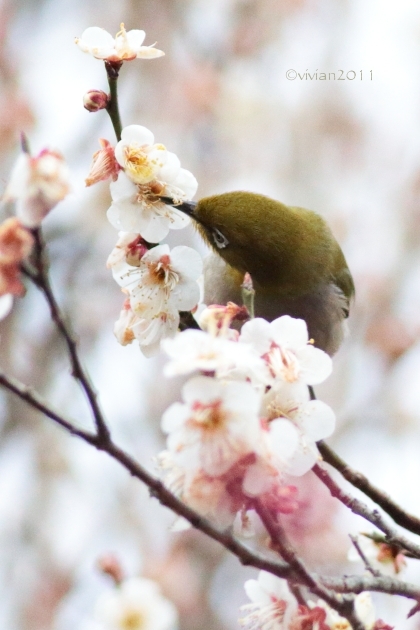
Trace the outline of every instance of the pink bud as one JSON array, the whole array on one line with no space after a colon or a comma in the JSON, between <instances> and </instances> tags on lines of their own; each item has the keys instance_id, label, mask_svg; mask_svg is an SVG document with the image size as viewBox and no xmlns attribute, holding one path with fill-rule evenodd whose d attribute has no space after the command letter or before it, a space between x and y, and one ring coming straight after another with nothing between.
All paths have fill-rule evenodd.
<instances>
[{"instance_id":1,"label":"pink bud","mask_svg":"<svg viewBox=\"0 0 420 630\"><path fill-rule=\"evenodd\" d=\"M90 112L95 112L106 108L108 104L109 97L106 93L100 90L90 90L83 96L83 103L85 108Z\"/></svg>"}]
</instances>

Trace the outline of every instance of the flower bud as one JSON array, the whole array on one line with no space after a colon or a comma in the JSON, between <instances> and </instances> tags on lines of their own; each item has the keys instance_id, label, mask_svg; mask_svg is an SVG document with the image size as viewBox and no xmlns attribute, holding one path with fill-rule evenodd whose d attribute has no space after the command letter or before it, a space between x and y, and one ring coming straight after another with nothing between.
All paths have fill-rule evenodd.
<instances>
[{"instance_id":1,"label":"flower bud","mask_svg":"<svg viewBox=\"0 0 420 630\"><path fill-rule=\"evenodd\" d=\"M91 112L95 112L106 108L108 104L109 98L105 92L101 90L97 90L93 89L88 91L83 98L83 102L84 108Z\"/></svg>"}]
</instances>

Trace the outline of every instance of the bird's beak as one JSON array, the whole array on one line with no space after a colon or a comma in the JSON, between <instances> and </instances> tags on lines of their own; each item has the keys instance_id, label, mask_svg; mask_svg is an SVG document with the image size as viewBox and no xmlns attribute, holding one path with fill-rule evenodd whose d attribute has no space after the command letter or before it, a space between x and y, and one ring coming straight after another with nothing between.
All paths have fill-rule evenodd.
<instances>
[{"instance_id":1,"label":"bird's beak","mask_svg":"<svg viewBox=\"0 0 420 630\"><path fill-rule=\"evenodd\" d=\"M174 203L173 199L169 197L165 197L161 196L160 199L163 202L168 205L172 205L176 209L181 211L197 221L197 217L195 215L195 210L197 206L197 202L191 201L186 201L178 204Z\"/></svg>"}]
</instances>

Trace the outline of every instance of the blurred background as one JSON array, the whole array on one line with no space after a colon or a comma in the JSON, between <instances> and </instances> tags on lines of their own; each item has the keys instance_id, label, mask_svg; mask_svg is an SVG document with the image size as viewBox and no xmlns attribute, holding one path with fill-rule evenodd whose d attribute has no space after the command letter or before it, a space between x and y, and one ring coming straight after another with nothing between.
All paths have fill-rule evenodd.
<instances>
[{"instance_id":1,"label":"blurred background","mask_svg":"<svg viewBox=\"0 0 420 630\"><path fill-rule=\"evenodd\" d=\"M197 176L200 196L237 189L256 191L318 211L328 220L345 253L356 282L356 301L349 321L350 335L335 359L333 376L317 392L337 412L338 429L329 441L340 454L411 511L420 514L420 94L420 4L414 0L114 0L0 0L0 195L19 151L19 132L27 132L34 153L46 146L62 151L72 170L73 192L45 221L54 290L80 341L80 348L116 440L149 468L164 443L158 424L163 410L179 396L180 381L167 381L161 376L162 358L145 359L135 344L121 348L111 333L123 299L104 263L117 238L105 215L110 199L107 183L85 190L84 181L100 137L113 141L113 131L105 113L90 114L83 109L82 96L90 88L108 89L102 63L81 52L73 42L89 26L101 26L115 35L121 24L146 30L146 42L167 52L163 59L126 63L120 74L122 124L143 124ZM70 437L15 399L0 393L0 630L67 630L88 627L96 597L110 585L96 567L97 558L110 551L119 557L127 576L142 575L156 579L180 612L180 630L237 628L238 607L247 602L242 583L257 572L245 568L198 532L169 533L174 517L112 460ZM67 358L40 295L32 287L0 327L1 367L39 390L59 409L86 426L90 419L83 397L71 379ZM362 567L347 562L348 533L371 530L333 501L311 472L299 481L300 510L286 519L293 540L310 566L325 573L362 572ZM399 628L420 628L420 617L405 621L410 603L394 598L375 596L379 616ZM193 229L170 233L169 244L185 243L205 251ZM406 578L420 580L419 563L409 559ZM335 73L337 80L311 80L306 73ZM288 69L302 74L291 81L286 77Z\"/></svg>"}]
</instances>

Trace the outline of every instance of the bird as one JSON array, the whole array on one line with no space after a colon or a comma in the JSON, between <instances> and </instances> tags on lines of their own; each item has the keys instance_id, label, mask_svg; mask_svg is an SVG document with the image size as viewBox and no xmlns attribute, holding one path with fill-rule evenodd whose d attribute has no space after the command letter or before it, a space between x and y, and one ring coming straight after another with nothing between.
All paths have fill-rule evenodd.
<instances>
[{"instance_id":1,"label":"bird","mask_svg":"<svg viewBox=\"0 0 420 630\"><path fill-rule=\"evenodd\" d=\"M315 346L325 351L331 356L336 353L345 335L345 323L355 292L354 282L341 248L324 218L313 211L298 207L289 206L261 194L244 191L234 191L202 198L197 201L184 201L174 207L190 216L197 229L212 252L204 261L204 304L225 304L230 301L240 304L242 299L242 285L246 273L250 274L255 292L254 303L255 316L271 321L283 315L305 320L309 335Z\"/></svg>"}]
</instances>

